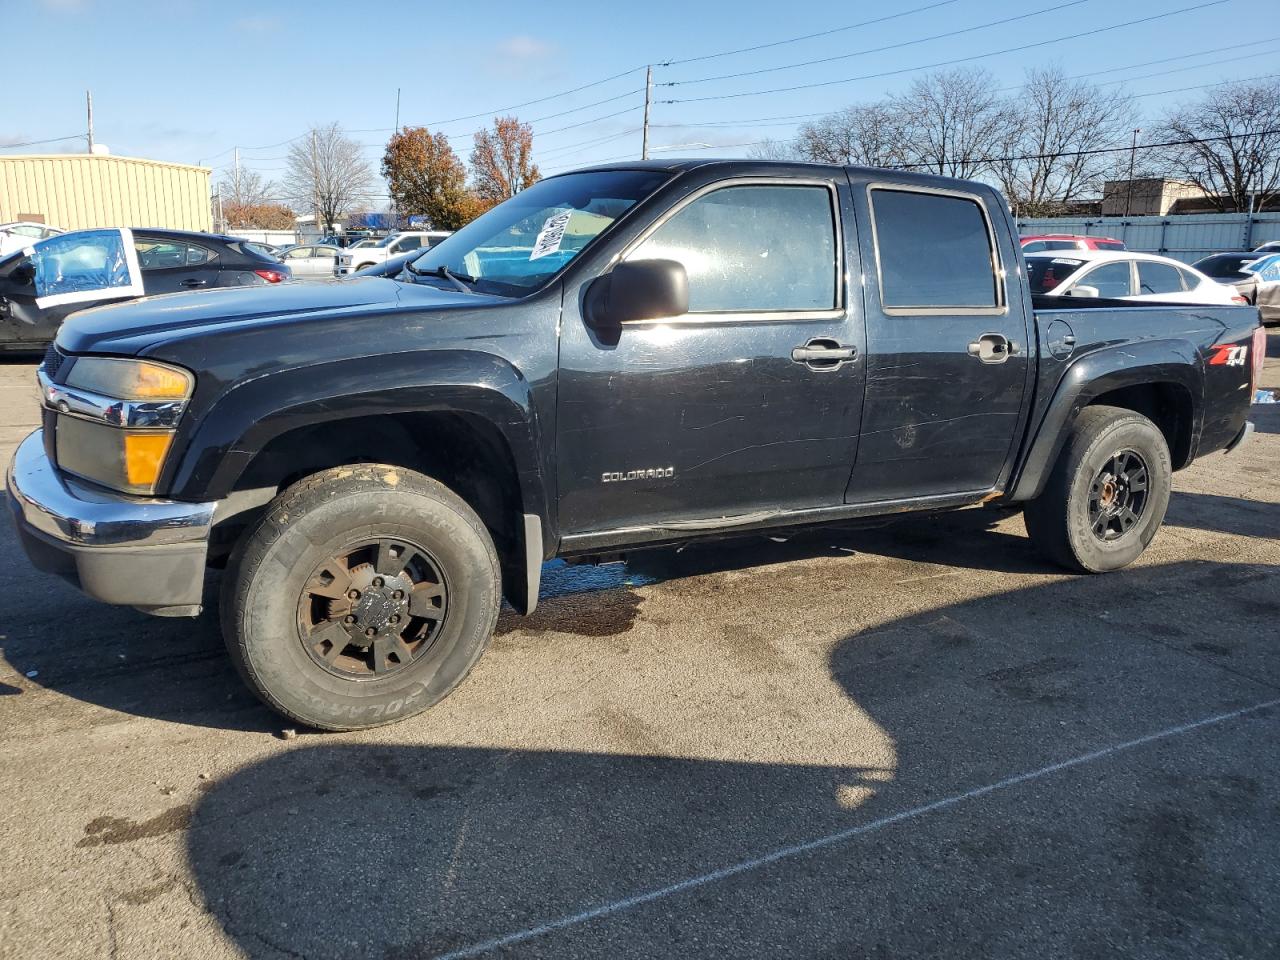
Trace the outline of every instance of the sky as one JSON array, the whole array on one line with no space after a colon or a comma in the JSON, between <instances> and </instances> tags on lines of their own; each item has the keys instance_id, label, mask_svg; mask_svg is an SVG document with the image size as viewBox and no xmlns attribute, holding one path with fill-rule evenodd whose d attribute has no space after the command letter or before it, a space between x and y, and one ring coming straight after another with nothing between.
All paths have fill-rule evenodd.
<instances>
[{"instance_id":1,"label":"sky","mask_svg":"<svg viewBox=\"0 0 1280 960\"><path fill-rule=\"evenodd\" d=\"M890 2L680 2L410 3L308 2L288 3L176 0L0 0L0 20L10 40L8 63L22 62L24 94L0 99L0 154L84 151L85 90L93 92L96 139L114 154L210 165L216 181L230 169L239 146L241 165L274 180L282 176L289 142L314 125L339 122L375 165L399 115L399 123L445 132L465 161L473 132L500 114L513 114L533 125L535 156L544 173L640 154L646 64L653 64L650 146L654 156L740 156L766 137L786 141L807 118L905 89L913 77L947 60L984 68L1012 95L1027 68L1058 64L1070 75L1119 86L1133 94L1147 126L1173 104L1203 95L1203 85L1276 74L1280 32L1246 30L1257 0L1023 0L894 0Z\"/></svg>"}]
</instances>

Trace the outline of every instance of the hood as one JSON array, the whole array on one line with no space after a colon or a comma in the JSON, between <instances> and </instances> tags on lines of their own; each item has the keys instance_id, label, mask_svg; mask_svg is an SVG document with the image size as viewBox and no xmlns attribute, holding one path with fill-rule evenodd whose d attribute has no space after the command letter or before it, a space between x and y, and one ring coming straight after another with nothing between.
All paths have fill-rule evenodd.
<instances>
[{"instance_id":1,"label":"hood","mask_svg":"<svg viewBox=\"0 0 1280 960\"><path fill-rule=\"evenodd\" d=\"M100 306L75 313L62 325L57 336L58 347L69 353L101 352L132 355L175 335L210 326L266 324L285 317L292 321L308 317L326 317L354 310L405 307L419 309L474 306L501 298L451 291L424 284L411 285L380 277L359 278L319 282L291 282L171 294Z\"/></svg>"}]
</instances>

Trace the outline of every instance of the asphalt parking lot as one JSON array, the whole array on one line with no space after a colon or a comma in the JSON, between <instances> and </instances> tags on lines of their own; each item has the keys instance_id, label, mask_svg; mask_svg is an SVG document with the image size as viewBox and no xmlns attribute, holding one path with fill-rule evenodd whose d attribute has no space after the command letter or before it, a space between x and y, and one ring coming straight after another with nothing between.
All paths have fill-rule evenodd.
<instances>
[{"instance_id":1,"label":"asphalt parking lot","mask_svg":"<svg viewBox=\"0 0 1280 960\"><path fill-rule=\"evenodd\" d=\"M548 568L542 606L529 620L505 614L493 645L468 682L432 713L361 734L280 736L284 724L246 693L222 653L215 616L169 621L99 605L27 567L7 521L0 538L0 957L380 958L498 955L552 957L1278 957L1280 945L1280 405L1254 406L1257 436L1232 458L1214 454L1177 476L1167 526L1135 568L1105 577L1068 577L1031 553L1020 517L984 511L645 555L626 567ZM36 420L31 363L0 363L0 453L5 459ZM1280 387L1280 332L1272 332L1264 386Z\"/></svg>"}]
</instances>

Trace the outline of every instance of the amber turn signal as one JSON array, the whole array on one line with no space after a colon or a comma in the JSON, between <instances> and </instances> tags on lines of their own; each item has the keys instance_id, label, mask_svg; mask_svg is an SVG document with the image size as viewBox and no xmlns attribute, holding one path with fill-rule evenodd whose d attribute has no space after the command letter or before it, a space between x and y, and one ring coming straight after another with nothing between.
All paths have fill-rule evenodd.
<instances>
[{"instance_id":1,"label":"amber turn signal","mask_svg":"<svg viewBox=\"0 0 1280 960\"><path fill-rule=\"evenodd\" d=\"M172 438L172 433L124 433L124 462L127 483L132 487L152 488L156 483Z\"/></svg>"}]
</instances>

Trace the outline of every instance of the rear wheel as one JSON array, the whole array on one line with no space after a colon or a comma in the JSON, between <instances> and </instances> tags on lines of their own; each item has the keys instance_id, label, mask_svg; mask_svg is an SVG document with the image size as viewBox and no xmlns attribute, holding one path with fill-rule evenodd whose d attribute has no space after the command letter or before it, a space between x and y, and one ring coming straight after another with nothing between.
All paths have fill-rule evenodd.
<instances>
[{"instance_id":1,"label":"rear wheel","mask_svg":"<svg viewBox=\"0 0 1280 960\"><path fill-rule=\"evenodd\" d=\"M222 597L222 624L230 653L244 679L269 706L301 723L322 729L349 730L391 722L431 707L461 682L487 646L497 619L500 591L498 559L487 530L467 504L441 484L425 476L393 466L363 465L327 470L286 489L245 536L232 561Z\"/></svg>"},{"instance_id":2,"label":"rear wheel","mask_svg":"<svg viewBox=\"0 0 1280 960\"><path fill-rule=\"evenodd\" d=\"M1165 438L1151 420L1130 410L1105 406L1092 406L1082 410L1040 496L1025 506L1025 521L1032 541L1045 556L1067 568L1086 572L1104 572L1121 568L1137 559L1156 535L1166 512L1171 486L1172 465Z\"/></svg>"}]
</instances>

